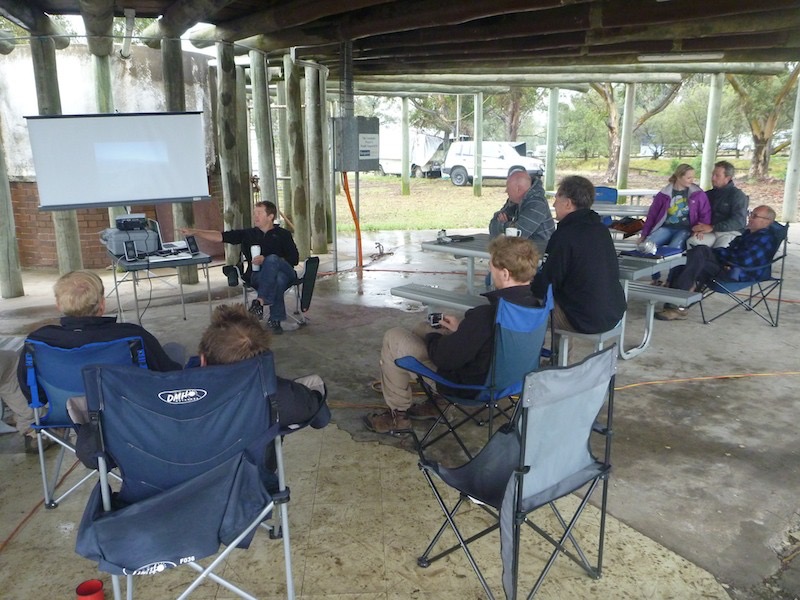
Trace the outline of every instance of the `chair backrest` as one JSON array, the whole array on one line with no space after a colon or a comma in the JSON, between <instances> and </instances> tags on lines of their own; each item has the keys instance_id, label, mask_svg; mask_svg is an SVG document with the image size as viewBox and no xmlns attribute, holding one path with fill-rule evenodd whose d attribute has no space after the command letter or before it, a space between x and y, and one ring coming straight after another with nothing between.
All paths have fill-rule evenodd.
<instances>
[{"instance_id":1,"label":"chair backrest","mask_svg":"<svg viewBox=\"0 0 800 600\"><path fill-rule=\"evenodd\" d=\"M488 391L482 392L478 399L485 400L490 396L497 398L517 393L521 390L525 375L539 367L541 350L553 304L552 288L548 287L544 307L527 307L511 303L501 299L498 304L495 320L495 331L492 364L487 379Z\"/></svg>"},{"instance_id":2,"label":"chair backrest","mask_svg":"<svg viewBox=\"0 0 800 600\"><path fill-rule=\"evenodd\" d=\"M611 203L616 204L618 201L618 190L615 188L604 186L595 186L595 202Z\"/></svg>"},{"instance_id":3,"label":"chair backrest","mask_svg":"<svg viewBox=\"0 0 800 600\"><path fill-rule=\"evenodd\" d=\"M522 497L528 504L539 505L537 496L546 494L546 499L559 497L572 491L576 476L596 465L596 460L591 451L589 440L594 425L605 402L609 401L609 416L613 403L613 380L616 370L616 347L612 346L587 358L580 363L566 368L551 368L526 375L521 401L522 411L522 446L521 451ZM586 478L578 477L582 486Z\"/></svg>"},{"instance_id":4,"label":"chair backrest","mask_svg":"<svg viewBox=\"0 0 800 600\"><path fill-rule=\"evenodd\" d=\"M270 401L266 398L277 390L272 352L238 363L166 372L141 372L129 367L94 366L83 370L89 412L99 410L104 450L120 468L123 480L119 498L125 502L137 502L208 472L231 458L244 452L251 456L255 464L263 466L263 455L268 443L277 433L277 426L272 426Z\"/></svg>"},{"instance_id":5,"label":"chair backrest","mask_svg":"<svg viewBox=\"0 0 800 600\"><path fill-rule=\"evenodd\" d=\"M307 312L310 306L319 268L320 259L316 256L305 259L305 270L301 282L302 287L300 301L300 307L302 312Z\"/></svg>"},{"instance_id":6,"label":"chair backrest","mask_svg":"<svg viewBox=\"0 0 800 600\"><path fill-rule=\"evenodd\" d=\"M29 339L25 341L25 356L27 375L27 383L31 393L31 406L38 409L48 403L47 415L39 420L44 425L58 427L67 427L72 425L66 409L67 400L71 397L84 395L84 385L81 370L84 366L99 364L116 365L137 365L141 368L147 369L143 340L139 337L135 336L104 342L91 343L75 348L62 348L49 345L41 341Z\"/></svg>"}]
</instances>

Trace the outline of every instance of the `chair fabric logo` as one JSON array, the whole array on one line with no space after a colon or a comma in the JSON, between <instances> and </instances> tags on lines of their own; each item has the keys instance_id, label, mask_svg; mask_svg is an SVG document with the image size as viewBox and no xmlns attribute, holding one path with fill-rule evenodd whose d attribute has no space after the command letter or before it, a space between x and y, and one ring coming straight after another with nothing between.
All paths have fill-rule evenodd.
<instances>
[{"instance_id":1,"label":"chair fabric logo","mask_svg":"<svg viewBox=\"0 0 800 600\"><path fill-rule=\"evenodd\" d=\"M138 568L132 572L127 569L123 569L124 575L154 575L162 572L170 568L173 568L177 566L173 561L157 561Z\"/></svg>"},{"instance_id":2,"label":"chair fabric logo","mask_svg":"<svg viewBox=\"0 0 800 600\"><path fill-rule=\"evenodd\" d=\"M201 400L207 396L207 391L202 389L192 388L177 390L169 391L163 391L158 394L158 397L164 402L168 404L186 404L196 402Z\"/></svg>"}]
</instances>

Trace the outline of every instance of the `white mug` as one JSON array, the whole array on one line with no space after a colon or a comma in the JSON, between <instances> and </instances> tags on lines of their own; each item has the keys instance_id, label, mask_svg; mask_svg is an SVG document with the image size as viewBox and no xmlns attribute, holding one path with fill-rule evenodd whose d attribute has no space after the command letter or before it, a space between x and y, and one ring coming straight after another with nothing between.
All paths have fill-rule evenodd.
<instances>
[{"instance_id":1,"label":"white mug","mask_svg":"<svg viewBox=\"0 0 800 600\"><path fill-rule=\"evenodd\" d=\"M507 227L505 230L505 235L511 237L520 237L522 233L520 229L513 227Z\"/></svg>"},{"instance_id":2,"label":"white mug","mask_svg":"<svg viewBox=\"0 0 800 600\"><path fill-rule=\"evenodd\" d=\"M253 245L250 247L251 259L261 254L261 249L260 245ZM260 271L260 265L259 265L252 263L252 271Z\"/></svg>"}]
</instances>

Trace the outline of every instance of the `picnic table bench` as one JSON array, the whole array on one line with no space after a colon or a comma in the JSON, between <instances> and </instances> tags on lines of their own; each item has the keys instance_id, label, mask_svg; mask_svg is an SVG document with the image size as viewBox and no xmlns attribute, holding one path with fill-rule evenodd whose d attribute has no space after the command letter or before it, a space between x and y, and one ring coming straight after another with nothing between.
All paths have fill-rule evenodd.
<instances>
[{"instance_id":1,"label":"picnic table bench","mask_svg":"<svg viewBox=\"0 0 800 600\"><path fill-rule=\"evenodd\" d=\"M391 294L395 296L417 301L421 303L434 306L451 308L464 311L481 305L488 304L487 298L483 296L453 291L427 285L415 284L408 284L391 288Z\"/></svg>"}]
</instances>

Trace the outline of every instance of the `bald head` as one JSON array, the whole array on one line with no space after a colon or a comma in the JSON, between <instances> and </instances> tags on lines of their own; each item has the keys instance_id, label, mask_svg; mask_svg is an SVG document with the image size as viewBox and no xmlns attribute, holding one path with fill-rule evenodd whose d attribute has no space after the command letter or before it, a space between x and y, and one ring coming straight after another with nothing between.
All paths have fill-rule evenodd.
<instances>
[{"instance_id":1,"label":"bald head","mask_svg":"<svg viewBox=\"0 0 800 600\"><path fill-rule=\"evenodd\" d=\"M532 182L530 175L525 170L518 170L513 172L507 177L506 190L509 200L517 204L521 202L526 192L530 189Z\"/></svg>"}]
</instances>

